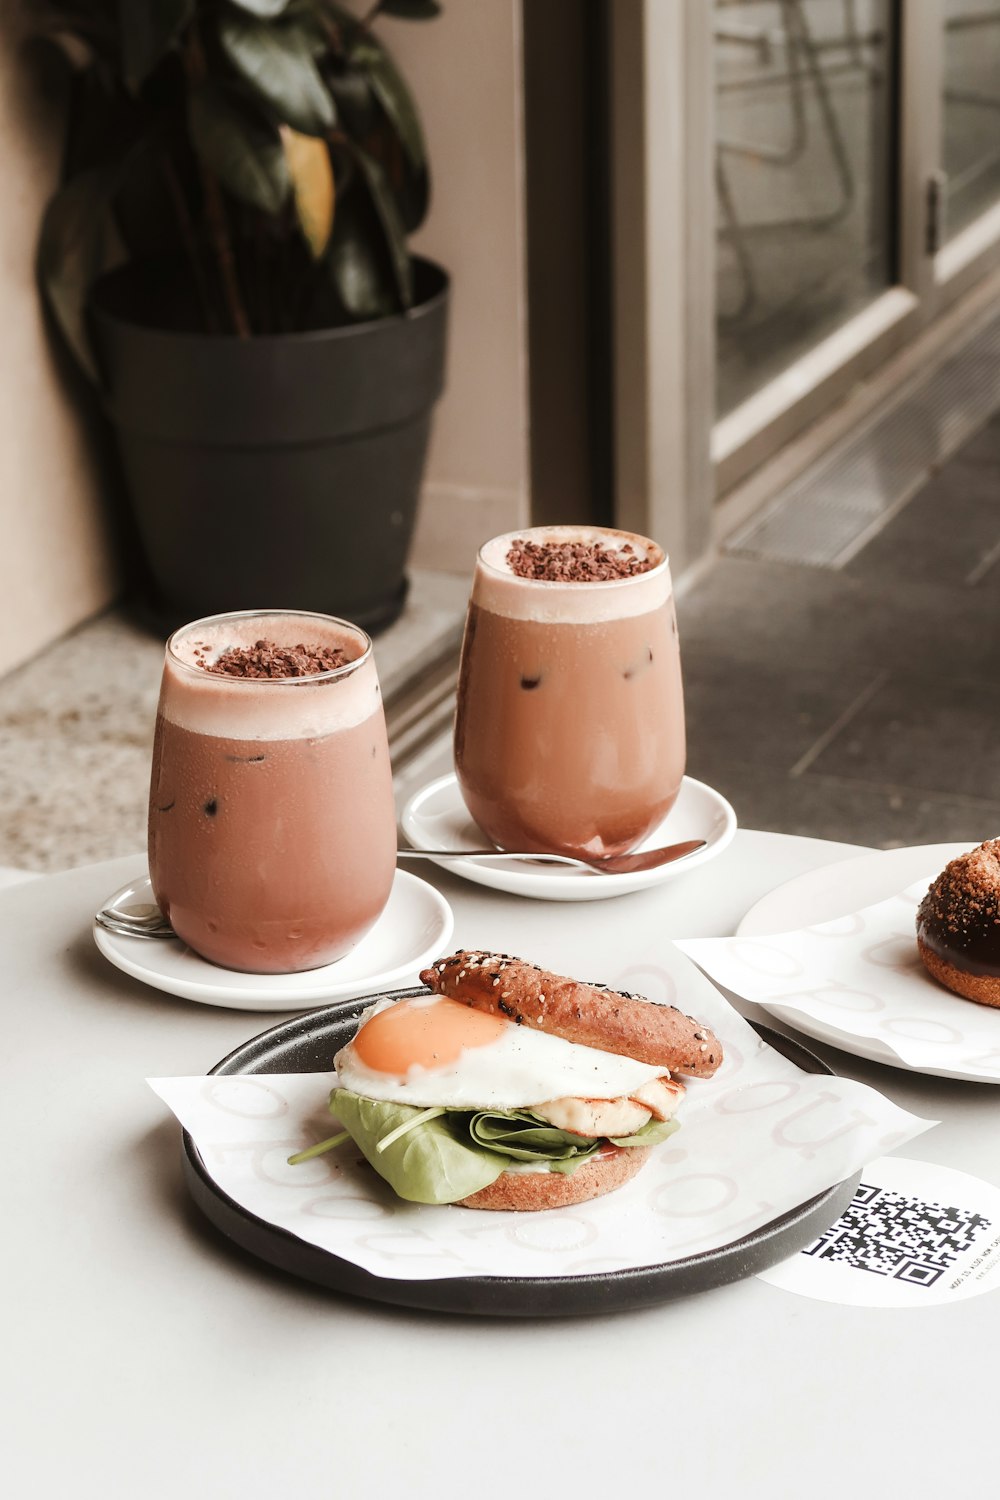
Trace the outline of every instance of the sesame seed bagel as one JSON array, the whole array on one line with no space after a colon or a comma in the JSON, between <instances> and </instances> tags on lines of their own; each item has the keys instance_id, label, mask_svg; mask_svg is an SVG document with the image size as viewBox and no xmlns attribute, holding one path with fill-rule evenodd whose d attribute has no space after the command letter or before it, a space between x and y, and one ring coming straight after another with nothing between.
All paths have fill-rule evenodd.
<instances>
[{"instance_id":1,"label":"sesame seed bagel","mask_svg":"<svg viewBox=\"0 0 1000 1500\"><path fill-rule=\"evenodd\" d=\"M552 1172L504 1173L490 1185L459 1201L459 1206L484 1210L503 1210L529 1212L576 1205L613 1191L638 1174L650 1154L650 1147L610 1148L590 1158L571 1174Z\"/></svg>"},{"instance_id":2,"label":"sesame seed bagel","mask_svg":"<svg viewBox=\"0 0 1000 1500\"><path fill-rule=\"evenodd\" d=\"M436 993L580 1044L695 1077L711 1077L722 1062L723 1048L712 1032L674 1007L655 1004L646 999L555 975L525 961L502 954L463 950L434 964L419 975L423 983Z\"/></svg>"}]
</instances>

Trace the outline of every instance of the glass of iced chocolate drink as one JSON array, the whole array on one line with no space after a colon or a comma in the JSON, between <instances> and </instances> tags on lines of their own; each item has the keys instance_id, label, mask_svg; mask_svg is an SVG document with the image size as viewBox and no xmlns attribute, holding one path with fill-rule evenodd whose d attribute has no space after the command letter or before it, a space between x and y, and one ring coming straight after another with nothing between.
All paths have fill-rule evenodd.
<instances>
[{"instance_id":1,"label":"glass of iced chocolate drink","mask_svg":"<svg viewBox=\"0 0 1000 1500\"><path fill-rule=\"evenodd\" d=\"M226 968L259 973L288 973L315 968L343 957L373 925L388 901L395 871L395 813L384 716L370 639L350 623L319 614L267 611L215 616L183 627L167 643L154 746L149 813L149 866L154 896L179 937L204 958Z\"/></svg>"},{"instance_id":2,"label":"glass of iced chocolate drink","mask_svg":"<svg viewBox=\"0 0 1000 1500\"><path fill-rule=\"evenodd\" d=\"M530 529L495 538L482 548L477 561L463 644L455 734L455 770L468 810L486 836L502 848L590 855L623 852L636 847L660 824L678 795L685 767L685 738L681 672L672 589L666 556L653 541L622 531L567 526Z\"/></svg>"}]
</instances>

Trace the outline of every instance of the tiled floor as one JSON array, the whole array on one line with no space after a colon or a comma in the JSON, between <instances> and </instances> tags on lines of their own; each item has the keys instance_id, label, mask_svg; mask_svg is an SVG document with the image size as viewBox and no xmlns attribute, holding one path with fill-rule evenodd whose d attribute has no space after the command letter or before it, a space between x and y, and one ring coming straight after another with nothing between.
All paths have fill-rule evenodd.
<instances>
[{"instance_id":1,"label":"tiled floor","mask_svg":"<svg viewBox=\"0 0 1000 1500\"><path fill-rule=\"evenodd\" d=\"M1000 416L973 438L846 567L839 571L726 557L680 603L680 618L688 713L690 773L719 787L733 802L742 825L880 845L982 839L1000 834Z\"/></svg>"}]
</instances>

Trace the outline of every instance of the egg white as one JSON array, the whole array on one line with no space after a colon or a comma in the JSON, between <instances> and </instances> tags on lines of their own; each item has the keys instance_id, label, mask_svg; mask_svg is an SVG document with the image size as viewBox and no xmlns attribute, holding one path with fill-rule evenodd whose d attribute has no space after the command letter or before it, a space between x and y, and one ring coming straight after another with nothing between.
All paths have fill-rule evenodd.
<instances>
[{"instance_id":1,"label":"egg white","mask_svg":"<svg viewBox=\"0 0 1000 1500\"><path fill-rule=\"evenodd\" d=\"M423 1107L490 1108L507 1111L566 1097L609 1099L625 1097L643 1084L666 1075L667 1069L578 1044L511 1021L495 1043L463 1050L456 1061L434 1069L413 1065L404 1076L374 1071L358 1058L352 1041L333 1060L339 1086L374 1099ZM370 1017L399 1002L383 1000L363 1012L361 1028ZM431 995L407 1002L420 1007L440 1004L443 997Z\"/></svg>"}]
</instances>

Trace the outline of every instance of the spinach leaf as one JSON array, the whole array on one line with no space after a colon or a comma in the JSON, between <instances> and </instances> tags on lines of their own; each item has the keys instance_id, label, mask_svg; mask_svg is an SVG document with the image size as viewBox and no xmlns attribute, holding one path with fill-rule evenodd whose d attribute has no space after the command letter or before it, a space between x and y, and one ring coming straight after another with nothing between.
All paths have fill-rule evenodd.
<instances>
[{"instance_id":1,"label":"spinach leaf","mask_svg":"<svg viewBox=\"0 0 1000 1500\"><path fill-rule=\"evenodd\" d=\"M498 1151L513 1159L531 1161L589 1157L599 1148L599 1141L562 1130L523 1111L477 1111L468 1118L468 1131L471 1139L486 1150Z\"/></svg>"},{"instance_id":2,"label":"spinach leaf","mask_svg":"<svg viewBox=\"0 0 1000 1500\"><path fill-rule=\"evenodd\" d=\"M613 1144L624 1148L651 1146L659 1143L667 1138L680 1128L675 1118L662 1121L652 1118L639 1130L629 1137L610 1138Z\"/></svg>"},{"instance_id":3,"label":"spinach leaf","mask_svg":"<svg viewBox=\"0 0 1000 1500\"><path fill-rule=\"evenodd\" d=\"M354 1140L372 1167L386 1180L399 1197L411 1202L438 1204L453 1202L486 1187L501 1174L511 1159L496 1152L484 1152L457 1137L446 1115L425 1120L394 1140L383 1152L377 1149L380 1140L425 1111L410 1106L368 1099L341 1088L332 1092L329 1107Z\"/></svg>"},{"instance_id":4,"label":"spinach leaf","mask_svg":"<svg viewBox=\"0 0 1000 1500\"><path fill-rule=\"evenodd\" d=\"M490 1184L515 1162L535 1162L561 1174L570 1174L598 1151L602 1142L559 1129L525 1111L456 1110L436 1111L370 1099L341 1088L331 1092L329 1107L372 1166L404 1201L433 1204L452 1203ZM651 1146L667 1138L679 1127L674 1120L663 1122L653 1119L631 1136L611 1139L613 1144L624 1147ZM317 1147L302 1156L317 1154Z\"/></svg>"}]
</instances>

